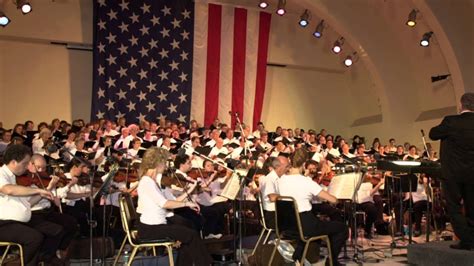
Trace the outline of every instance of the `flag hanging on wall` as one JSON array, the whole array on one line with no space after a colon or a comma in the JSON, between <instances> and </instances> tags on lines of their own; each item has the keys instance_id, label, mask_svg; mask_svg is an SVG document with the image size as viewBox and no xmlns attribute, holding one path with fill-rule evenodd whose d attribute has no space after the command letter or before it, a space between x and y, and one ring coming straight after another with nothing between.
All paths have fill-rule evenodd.
<instances>
[{"instance_id":1,"label":"flag hanging on wall","mask_svg":"<svg viewBox=\"0 0 474 266\"><path fill-rule=\"evenodd\" d=\"M216 117L229 124L235 122L228 112L238 113L241 120L248 125L254 125L260 120L265 89L266 69L271 15L268 13L225 5L209 4L205 1L177 0L143 0L139 1L103 0L94 0L94 25L93 87L91 120L102 118L113 120L124 116L130 124L144 119L154 121L164 118L174 121L189 122L192 118L205 125L210 125Z\"/></svg>"}]
</instances>

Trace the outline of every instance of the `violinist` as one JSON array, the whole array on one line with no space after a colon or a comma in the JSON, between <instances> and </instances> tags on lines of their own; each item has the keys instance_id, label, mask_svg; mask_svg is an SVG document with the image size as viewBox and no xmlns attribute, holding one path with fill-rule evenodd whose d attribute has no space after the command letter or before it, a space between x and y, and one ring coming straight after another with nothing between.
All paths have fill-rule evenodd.
<instances>
[{"instance_id":1,"label":"violinist","mask_svg":"<svg viewBox=\"0 0 474 266\"><path fill-rule=\"evenodd\" d=\"M319 172L318 171L319 166L317 162L313 160L308 160L305 164L305 170L304 175L312 179L319 184L323 190L327 192L330 181L331 171L328 161L321 161L321 168ZM326 201L324 201L318 197L313 197L312 204L312 211L314 215L322 214L327 216L331 221L335 221L344 222L343 216L341 211Z\"/></svg>"},{"instance_id":2,"label":"violinist","mask_svg":"<svg viewBox=\"0 0 474 266\"><path fill-rule=\"evenodd\" d=\"M43 251L45 247L42 243L44 239L44 233L48 233L48 235L54 235L57 225L47 222L40 222L31 219L31 202L37 201L41 198L54 199L51 192L43 189L20 186L16 184L16 179L15 175L22 175L26 170L30 162L31 156L31 150L27 146L21 145L10 145L5 152L3 158L4 164L0 169L0 241L14 242L22 245L25 264L29 266L37 265L38 257L38 251ZM55 228L52 231L50 225Z\"/></svg>"},{"instance_id":3,"label":"violinist","mask_svg":"<svg viewBox=\"0 0 474 266\"><path fill-rule=\"evenodd\" d=\"M186 197L184 194L177 198L170 199L162 185L163 174L166 168L167 161L170 156L169 152L160 148L153 147L147 150L144 155L139 171L140 181L137 189L138 193L138 206L137 211L141 214L138 226L138 236L142 239L160 239L168 237L180 242L181 246L178 250L178 258L176 264L180 266L190 265L203 266L211 265L212 259L208 253L197 232L179 224L170 223L170 219L173 215L172 210L183 209L191 209L195 211L199 211L199 207L196 203L185 201ZM188 192L195 188L195 183Z\"/></svg>"},{"instance_id":4,"label":"violinist","mask_svg":"<svg viewBox=\"0 0 474 266\"><path fill-rule=\"evenodd\" d=\"M49 240L43 244L49 249L50 255L57 255L61 259L67 258L68 248L77 231L78 224L75 218L69 215L57 211L57 208L53 208L51 201L44 198L41 198L36 204L32 204L32 220L45 221L61 226L61 233L49 236ZM56 188L57 184L60 179L58 176L46 177L41 177L41 172L45 173L46 167L46 161L42 155L34 154L31 158L30 164L28 165L27 174L30 178L35 179L40 181L40 188L46 185L46 190L51 191L55 197L54 203L57 207L61 204L59 200L66 197L69 190L75 183L72 181L60 188ZM31 188L38 188L35 184L31 184ZM40 180L44 178L44 182ZM56 250L59 251L55 254Z\"/></svg>"}]
</instances>

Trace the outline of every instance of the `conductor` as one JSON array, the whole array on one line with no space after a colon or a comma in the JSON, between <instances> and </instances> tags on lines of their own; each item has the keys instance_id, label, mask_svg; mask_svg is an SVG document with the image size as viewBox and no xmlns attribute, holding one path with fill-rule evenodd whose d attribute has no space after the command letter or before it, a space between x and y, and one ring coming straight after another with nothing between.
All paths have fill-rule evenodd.
<instances>
[{"instance_id":1,"label":"conductor","mask_svg":"<svg viewBox=\"0 0 474 266\"><path fill-rule=\"evenodd\" d=\"M474 93L470 93L463 94L460 101L461 105L460 114L456 115L446 116L443 120L440 125L434 127L430 130L429 137L433 140L441 140L440 152L442 167L442 172L444 179L442 183L443 192L446 200L448 214L455 233L460 239L459 243L449 246L454 249L474 250L474 143ZM462 207L461 202L464 204L465 216L462 213Z\"/></svg>"}]
</instances>

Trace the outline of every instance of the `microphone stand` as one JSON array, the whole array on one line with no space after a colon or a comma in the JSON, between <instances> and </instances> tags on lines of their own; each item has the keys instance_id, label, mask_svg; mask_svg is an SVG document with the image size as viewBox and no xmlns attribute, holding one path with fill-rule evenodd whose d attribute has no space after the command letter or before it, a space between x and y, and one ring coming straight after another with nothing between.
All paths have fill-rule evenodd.
<instances>
[{"instance_id":1,"label":"microphone stand","mask_svg":"<svg viewBox=\"0 0 474 266\"><path fill-rule=\"evenodd\" d=\"M427 199L428 197L427 203L426 216L426 240L427 244L430 240L429 238L431 233L431 219L432 211L430 205L430 200L429 202L430 198L434 207L434 203L433 190L431 186L431 182L430 177L426 175L427 179L427 189L429 193L427 193ZM431 157L425 138L425 134L423 129L421 129L422 139L422 140L426 154L427 154L428 159L429 161ZM438 239L438 232L439 231L435 230L436 234L436 239ZM435 219L434 224L436 227L436 221Z\"/></svg>"}]
</instances>

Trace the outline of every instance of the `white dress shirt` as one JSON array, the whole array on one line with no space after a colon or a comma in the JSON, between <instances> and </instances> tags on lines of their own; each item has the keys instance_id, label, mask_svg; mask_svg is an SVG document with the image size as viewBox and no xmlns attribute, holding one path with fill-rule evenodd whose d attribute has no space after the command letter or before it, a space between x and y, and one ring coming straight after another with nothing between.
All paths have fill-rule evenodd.
<instances>
[{"instance_id":1,"label":"white dress shirt","mask_svg":"<svg viewBox=\"0 0 474 266\"><path fill-rule=\"evenodd\" d=\"M275 211L275 203L270 201L268 195L277 193L277 181L279 177L278 176L274 170L273 169L270 173L265 176L261 176L259 179L259 184L261 196L263 200L262 202L263 204L263 209L267 211Z\"/></svg>"},{"instance_id":2,"label":"white dress shirt","mask_svg":"<svg viewBox=\"0 0 474 266\"><path fill-rule=\"evenodd\" d=\"M31 207L29 201L28 202L29 197L25 197L13 196L7 195L0 193L0 220L12 220L22 222L28 222L31 217ZM5 164L0 169L0 188L6 185L16 185L16 177Z\"/></svg>"},{"instance_id":3,"label":"white dress shirt","mask_svg":"<svg viewBox=\"0 0 474 266\"><path fill-rule=\"evenodd\" d=\"M70 189L69 192L72 193L78 194L83 193L90 193L91 189L91 186L89 185L82 186L78 184L74 184ZM81 197L83 198L71 199L66 199L64 200L67 206L75 206L76 201L82 200L86 200L86 197ZM72 179L71 174L69 173L65 173L65 177L68 179Z\"/></svg>"},{"instance_id":4,"label":"white dress shirt","mask_svg":"<svg viewBox=\"0 0 474 266\"><path fill-rule=\"evenodd\" d=\"M157 181L148 176L143 176L140 180L137 190L138 194L138 206L137 211L141 214L140 218L140 222L144 224L151 225L167 224L166 218L168 211L164 207L167 201L168 201L163 192L158 186ZM161 180L161 174L159 174L160 178Z\"/></svg>"},{"instance_id":5,"label":"white dress shirt","mask_svg":"<svg viewBox=\"0 0 474 266\"><path fill-rule=\"evenodd\" d=\"M299 212L304 212L311 211L312 207L311 202L314 197L319 195L322 190L321 186L315 182L310 178L300 174L295 174L293 175L284 175L277 180L277 184L278 192L281 196L289 196L295 198L297 203Z\"/></svg>"}]
</instances>

